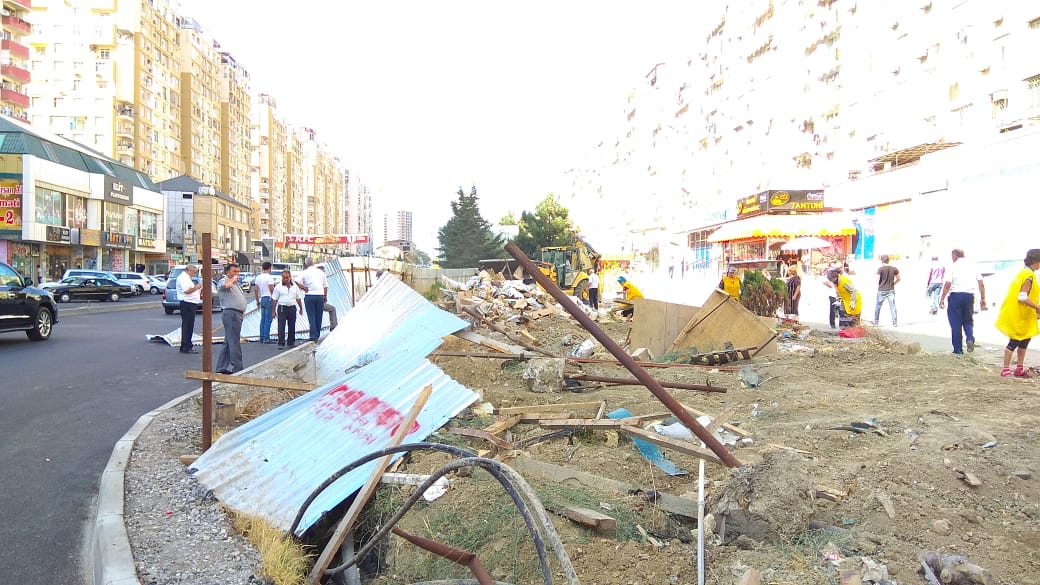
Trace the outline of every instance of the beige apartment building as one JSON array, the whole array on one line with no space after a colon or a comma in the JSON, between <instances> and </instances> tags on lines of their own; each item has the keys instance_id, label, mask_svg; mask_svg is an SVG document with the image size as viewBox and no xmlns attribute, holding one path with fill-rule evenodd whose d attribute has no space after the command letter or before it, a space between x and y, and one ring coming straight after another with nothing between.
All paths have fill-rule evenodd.
<instances>
[{"instance_id":1,"label":"beige apartment building","mask_svg":"<svg viewBox=\"0 0 1040 585\"><path fill-rule=\"evenodd\" d=\"M207 185L218 186L221 182L220 142L221 130L219 83L221 76L221 58L214 45L213 39L206 34L199 23L191 17L183 16L179 18L177 36L182 108L181 117L180 154L185 173Z\"/></svg>"},{"instance_id":2,"label":"beige apartment building","mask_svg":"<svg viewBox=\"0 0 1040 585\"><path fill-rule=\"evenodd\" d=\"M0 64L0 76L3 80L0 84L0 114L28 121L30 101L26 86L30 83L29 52L26 39L31 34L31 25L26 19L32 7L30 0L4 0L3 5L4 12L0 20L0 49L2 53Z\"/></svg>"},{"instance_id":3,"label":"beige apartment building","mask_svg":"<svg viewBox=\"0 0 1040 585\"><path fill-rule=\"evenodd\" d=\"M220 52L221 61L219 94L220 110L220 180L219 189L240 202L251 202L251 155L251 85L249 72L228 52Z\"/></svg>"},{"instance_id":4,"label":"beige apartment building","mask_svg":"<svg viewBox=\"0 0 1040 585\"><path fill-rule=\"evenodd\" d=\"M1005 140L1040 129L1040 23L1040 4L1010 0L906 1L896 0L800 2L796 0L750 0L706 7L708 27L692 33L687 54L648 65L646 77L624 101L625 114L570 173L574 205L593 200L602 208L637 194L641 203L626 214L586 213L604 225L604 231L655 228L672 236L734 220L736 200L770 189L827 189L827 206L857 211L885 206L885 221L910 223L910 207L895 204L913 199L914 190L886 177L886 189L866 189L864 180L915 166L925 158L972 143Z\"/></svg>"},{"instance_id":5,"label":"beige apartment building","mask_svg":"<svg viewBox=\"0 0 1040 585\"><path fill-rule=\"evenodd\" d=\"M180 156L181 122L180 76L177 55L177 17L171 4L164 0L138 0L130 2L111 0L80 1L38 0L28 18L32 23L32 34L29 38L31 69L38 73L28 87L31 104L38 106L30 119L32 124L86 145L146 173L155 181L180 175L183 164Z\"/></svg>"},{"instance_id":6,"label":"beige apartment building","mask_svg":"<svg viewBox=\"0 0 1040 585\"><path fill-rule=\"evenodd\" d=\"M288 135L286 125L277 110L277 101L268 94L259 94L251 109L251 129L252 137L251 192L254 198L253 233L256 239L265 238L283 242L285 234L291 232L288 221L291 194L289 188Z\"/></svg>"}]
</instances>

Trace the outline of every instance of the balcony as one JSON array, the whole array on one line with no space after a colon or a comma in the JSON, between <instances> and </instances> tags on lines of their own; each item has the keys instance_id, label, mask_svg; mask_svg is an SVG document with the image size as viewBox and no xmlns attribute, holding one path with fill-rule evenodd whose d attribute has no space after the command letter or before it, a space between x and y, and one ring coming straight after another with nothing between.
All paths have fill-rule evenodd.
<instances>
[{"instance_id":1,"label":"balcony","mask_svg":"<svg viewBox=\"0 0 1040 585\"><path fill-rule=\"evenodd\" d=\"M3 40L0 44L0 48L4 51L8 51L11 56L24 60L29 60L29 48L12 40Z\"/></svg>"},{"instance_id":2,"label":"balcony","mask_svg":"<svg viewBox=\"0 0 1040 585\"><path fill-rule=\"evenodd\" d=\"M28 70L12 65L0 65L0 75L5 79L11 80L17 83L24 84L29 83L30 79L30 73Z\"/></svg>"},{"instance_id":3,"label":"balcony","mask_svg":"<svg viewBox=\"0 0 1040 585\"><path fill-rule=\"evenodd\" d=\"M31 10L32 6L30 0L4 0L3 4L5 8L9 10L16 11L23 10L27 11Z\"/></svg>"},{"instance_id":4,"label":"balcony","mask_svg":"<svg viewBox=\"0 0 1040 585\"><path fill-rule=\"evenodd\" d=\"M116 125L116 137L126 137L133 138L135 134L133 124L120 123Z\"/></svg>"},{"instance_id":5,"label":"balcony","mask_svg":"<svg viewBox=\"0 0 1040 585\"><path fill-rule=\"evenodd\" d=\"M116 113L119 118L121 118L132 121L134 117L134 108L132 107L122 106L117 108Z\"/></svg>"},{"instance_id":6,"label":"balcony","mask_svg":"<svg viewBox=\"0 0 1040 585\"><path fill-rule=\"evenodd\" d=\"M31 25L24 20L15 16L3 16L0 20L0 25L2 25L3 29L13 33L24 35L29 35L31 32Z\"/></svg>"},{"instance_id":7,"label":"balcony","mask_svg":"<svg viewBox=\"0 0 1040 585\"><path fill-rule=\"evenodd\" d=\"M29 97L26 95L14 90L3 88L5 89L0 89L0 102L8 103L25 108L29 107L30 101Z\"/></svg>"}]
</instances>

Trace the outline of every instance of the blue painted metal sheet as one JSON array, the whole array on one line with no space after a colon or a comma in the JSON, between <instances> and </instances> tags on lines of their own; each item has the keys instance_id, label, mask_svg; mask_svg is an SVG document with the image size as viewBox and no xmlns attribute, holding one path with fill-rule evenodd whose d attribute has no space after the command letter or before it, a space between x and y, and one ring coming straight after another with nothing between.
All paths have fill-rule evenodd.
<instances>
[{"instance_id":1,"label":"blue painted metal sheet","mask_svg":"<svg viewBox=\"0 0 1040 585\"><path fill-rule=\"evenodd\" d=\"M395 429L422 389L429 384L433 386L433 393L405 442L419 442L477 399L478 395L456 382L419 354L400 352L385 357L288 403L224 435L193 464L197 479L232 509L261 517L280 530L288 530L300 506L316 486L341 468L364 454L387 446ZM345 500L362 486L377 464L372 462L340 478L312 503L297 532L301 534L326 512Z\"/></svg>"},{"instance_id":2,"label":"blue painted metal sheet","mask_svg":"<svg viewBox=\"0 0 1040 585\"><path fill-rule=\"evenodd\" d=\"M687 475L688 472L679 468L662 454L655 444L636 438L631 438L634 444L641 455L647 460L670 476L680 476ZM610 419L622 419L634 416L626 409L618 409L606 415Z\"/></svg>"},{"instance_id":3,"label":"blue painted metal sheet","mask_svg":"<svg viewBox=\"0 0 1040 585\"><path fill-rule=\"evenodd\" d=\"M323 340L316 354L318 381L328 381L337 379L350 370L388 354L404 351L424 356L436 349L444 337L468 327L467 322L434 306L404 283L391 275L385 273L339 322L339 326Z\"/></svg>"}]
</instances>

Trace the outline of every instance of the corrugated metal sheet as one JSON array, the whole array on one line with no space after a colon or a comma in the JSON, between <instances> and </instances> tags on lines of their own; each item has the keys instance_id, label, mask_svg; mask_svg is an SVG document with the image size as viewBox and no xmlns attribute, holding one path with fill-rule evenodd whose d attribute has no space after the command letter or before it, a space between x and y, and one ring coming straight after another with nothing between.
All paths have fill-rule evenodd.
<instances>
[{"instance_id":1,"label":"corrugated metal sheet","mask_svg":"<svg viewBox=\"0 0 1040 585\"><path fill-rule=\"evenodd\" d=\"M329 281L328 302L337 308L337 318L341 320L353 305L349 284L345 278L344 273L338 260L334 259L326 263L326 274ZM257 309L256 302L251 300L248 304L243 320L241 332L241 338L256 342L260 337L260 313ZM173 331L164 335L152 334L146 334L147 341L163 341L172 346L179 346L181 338L179 327ZM296 326L297 340L304 334L309 333L309 324L306 313L297 317ZM329 330L330 322L327 313L323 312L322 330ZM193 345L202 345L202 335L196 332L193 336ZM277 320L271 326L272 339L277 336ZM219 334L220 319L215 316L214 323ZM218 341L215 335L214 342ZM223 340L222 334L219 339Z\"/></svg>"},{"instance_id":2,"label":"corrugated metal sheet","mask_svg":"<svg viewBox=\"0 0 1040 585\"><path fill-rule=\"evenodd\" d=\"M320 345L316 355L318 381L329 381L339 378L347 371L385 355L404 351L426 356L440 345L443 337L467 327L467 322L434 306L404 283L388 274L384 274L358 302L356 306L339 321L339 325Z\"/></svg>"},{"instance_id":3,"label":"corrugated metal sheet","mask_svg":"<svg viewBox=\"0 0 1040 585\"><path fill-rule=\"evenodd\" d=\"M224 435L195 462L196 477L224 503L236 510L257 515L287 531L303 501L319 483L361 455L387 446L395 428L424 386L432 384L434 391L406 442L419 442L477 399L476 394L453 380L424 358L426 354L465 323L429 304L399 281L391 277L382 278L321 345L317 356L319 372L342 372L343 363L366 364L346 374L340 373L334 380ZM312 504L299 527L299 534L361 487L374 467L375 461L339 479Z\"/></svg>"}]
</instances>

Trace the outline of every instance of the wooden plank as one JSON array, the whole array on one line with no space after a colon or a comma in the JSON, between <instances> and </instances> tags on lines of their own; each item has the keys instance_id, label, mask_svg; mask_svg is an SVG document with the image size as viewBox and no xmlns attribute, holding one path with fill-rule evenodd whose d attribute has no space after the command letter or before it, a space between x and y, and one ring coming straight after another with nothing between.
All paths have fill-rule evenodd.
<instances>
[{"instance_id":1,"label":"wooden plank","mask_svg":"<svg viewBox=\"0 0 1040 585\"><path fill-rule=\"evenodd\" d=\"M302 391L310 391L317 387L317 384L283 380L221 374L212 372L194 371L186 371L184 375L185 379L190 379L244 385L248 385L260 387L291 390Z\"/></svg>"},{"instance_id":2,"label":"wooden plank","mask_svg":"<svg viewBox=\"0 0 1040 585\"><path fill-rule=\"evenodd\" d=\"M584 486L596 491L611 492L623 495L630 495L644 490L636 485L524 457L517 457L511 466L526 477L536 477L546 481L572 486L577 485ZM658 507L667 512L690 518L697 518L697 501L668 494L657 491L651 501Z\"/></svg>"},{"instance_id":3,"label":"wooden plank","mask_svg":"<svg viewBox=\"0 0 1040 585\"><path fill-rule=\"evenodd\" d=\"M725 348L728 341L734 347L759 347L757 355L765 355L775 350L775 346L769 343L776 335L775 329L765 323L725 293L716 290L695 317L673 343L672 350L682 350L694 347L710 350Z\"/></svg>"},{"instance_id":4,"label":"wooden plank","mask_svg":"<svg viewBox=\"0 0 1040 585\"><path fill-rule=\"evenodd\" d=\"M457 337L500 352L510 354L519 354L529 351L522 347L498 341L471 331L464 330L453 334Z\"/></svg>"},{"instance_id":5,"label":"wooden plank","mask_svg":"<svg viewBox=\"0 0 1040 585\"><path fill-rule=\"evenodd\" d=\"M659 420L667 418L674 415L669 412L666 413L657 413L649 415L642 415L617 419L542 419L537 423L544 428L565 429L614 429L623 426L627 426L638 425L644 422L652 420Z\"/></svg>"},{"instance_id":6,"label":"wooden plank","mask_svg":"<svg viewBox=\"0 0 1040 585\"><path fill-rule=\"evenodd\" d=\"M689 322L700 309L699 307L647 299L637 299L635 303L635 310L639 317L633 321L630 333L630 342L633 347L645 347L655 356L664 355L682 327Z\"/></svg>"},{"instance_id":7,"label":"wooden plank","mask_svg":"<svg viewBox=\"0 0 1040 585\"><path fill-rule=\"evenodd\" d=\"M308 578L308 584L313 585L319 585L335 555L339 550L347 536L351 531L362 510L375 491L387 466L390 462L392 455L388 455L379 459L371 475L353 500L352 504L343 518L338 524L332 537L313 566ZM402 444L433 391L432 385L427 385L420 393L395 434L387 446L392 447Z\"/></svg>"},{"instance_id":8,"label":"wooden plank","mask_svg":"<svg viewBox=\"0 0 1040 585\"><path fill-rule=\"evenodd\" d=\"M735 426L728 423L722 423L721 427L737 435L742 438L745 438L751 436L750 432ZM698 410L686 405L682 405L686 410L697 417L703 416L707 416L713 419L713 421L717 418L706 413Z\"/></svg>"},{"instance_id":9,"label":"wooden plank","mask_svg":"<svg viewBox=\"0 0 1040 585\"><path fill-rule=\"evenodd\" d=\"M520 414L534 412L543 413L591 409L600 407L601 402L564 403L521 406L499 408L495 409L495 414L505 415Z\"/></svg>"},{"instance_id":10,"label":"wooden plank","mask_svg":"<svg viewBox=\"0 0 1040 585\"><path fill-rule=\"evenodd\" d=\"M579 524L593 529L598 532L612 533L616 531L616 520L612 517L588 508L571 506L568 506L560 509L559 513L565 517Z\"/></svg>"},{"instance_id":11,"label":"wooden plank","mask_svg":"<svg viewBox=\"0 0 1040 585\"><path fill-rule=\"evenodd\" d=\"M714 463L721 464L721 460L713 453L706 449L702 449L689 442L672 439L634 426L622 426L618 428L619 432L634 438L638 438L662 447L672 450Z\"/></svg>"},{"instance_id":12,"label":"wooden plank","mask_svg":"<svg viewBox=\"0 0 1040 585\"><path fill-rule=\"evenodd\" d=\"M536 424L545 420L553 420L568 419L574 416L571 412L548 413L540 412L533 412L519 415L515 415L520 417L520 423L531 424Z\"/></svg>"},{"instance_id":13,"label":"wooden plank","mask_svg":"<svg viewBox=\"0 0 1040 585\"><path fill-rule=\"evenodd\" d=\"M491 434L495 434L507 430L520 423L521 416L517 415L514 415L498 421L482 430Z\"/></svg>"},{"instance_id":14,"label":"wooden plank","mask_svg":"<svg viewBox=\"0 0 1040 585\"><path fill-rule=\"evenodd\" d=\"M438 351L430 354L430 358L445 357L461 357L476 358L499 359L512 360L510 359L520 360L529 359L536 356L531 353L512 354L502 353L466 352Z\"/></svg>"},{"instance_id":15,"label":"wooden plank","mask_svg":"<svg viewBox=\"0 0 1040 585\"><path fill-rule=\"evenodd\" d=\"M491 443L499 449L510 450L513 448L511 443L485 430L464 428L465 427L453 427L445 429L447 432L457 435L483 439Z\"/></svg>"}]
</instances>

